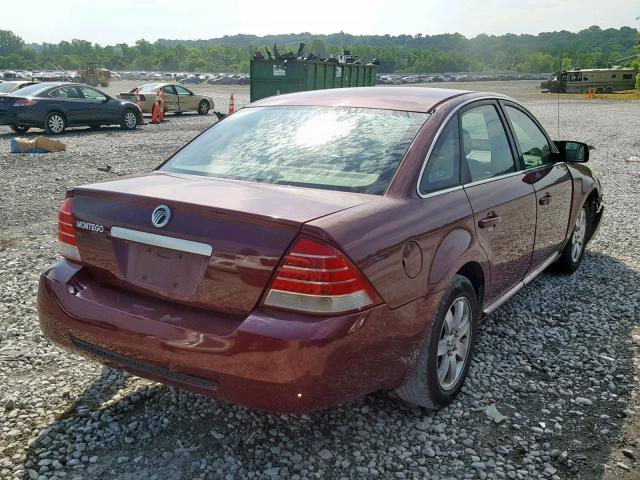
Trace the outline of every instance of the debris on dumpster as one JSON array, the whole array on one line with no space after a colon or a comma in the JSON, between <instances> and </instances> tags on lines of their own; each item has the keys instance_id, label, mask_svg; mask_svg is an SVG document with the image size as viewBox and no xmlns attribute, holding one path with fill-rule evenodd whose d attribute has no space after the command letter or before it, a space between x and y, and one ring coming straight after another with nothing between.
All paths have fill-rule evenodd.
<instances>
[{"instance_id":1,"label":"debris on dumpster","mask_svg":"<svg viewBox=\"0 0 640 480\"><path fill-rule=\"evenodd\" d=\"M15 138L11 139L11 153L48 153L64 151L66 150L66 146L61 142L47 138L47 137L38 136L34 138Z\"/></svg>"}]
</instances>

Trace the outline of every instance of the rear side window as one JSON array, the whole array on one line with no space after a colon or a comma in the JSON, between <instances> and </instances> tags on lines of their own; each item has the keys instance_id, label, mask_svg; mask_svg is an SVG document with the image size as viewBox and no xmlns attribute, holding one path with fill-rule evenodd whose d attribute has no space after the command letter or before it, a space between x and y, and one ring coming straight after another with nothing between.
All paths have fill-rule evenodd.
<instances>
[{"instance_id":1,"label":"rear side window","mask_svg":"<svg viewBox=\"0 0 640 480\"><path fill-rule=\"evenodd\" d=\"M76 99L78 98L82 98L78 91L77 91L76 87L72 87L61 87L50 92L49 96L57 98L72 98Z\"/></svg>"},{"instance_id":2,"label":"rear side window","mask_svg":"<svg viewBox=\"0 0 640 480\"><path fill-rule=\"evenodd\" d=\"M374 194L384 193L408 147L427 118L429 114L364 108L313 106L276 106L246 108L238 111L201 135L170 159L160 170L223 178Z\"/></svg>"},{"instance_id":3,"label":"rear side window","mask_svg":"<svg viewBox=\"0 0 640 480\"><path fill-rule=\"evenodd\" d=\"M504 127L494 105L483 105L466 110L461 116L462 139L464 154L471 181L478 181L503 175L515 171L515 163Z\"/></svg>"},{"instance_id":4,"label":"rear side window","mask_svg":"<svg viewBox=\"0 0 640 480\"><path fill-rule=\"evenodd\" d=\"M457 115L449 121L437 140L435 145L429 157L420 182L420 193L424 195L430 193L440 190L453 187L459 184L460 173L460 150L458 120Z\"/></svg>"},{"instance_id":5,"label":"rear side window","mask_svg":"<svg viewBox=\"0 0 640 480\"><path fill-rule=\"evenodd\" d=\"M545 135L530 117L520 110L511 106L506 106L505 110L511 123L522 154L522 158L525 168L533 168L544 164L553 163L552 158L552 151Z\"/></svg>"}]
</instances>

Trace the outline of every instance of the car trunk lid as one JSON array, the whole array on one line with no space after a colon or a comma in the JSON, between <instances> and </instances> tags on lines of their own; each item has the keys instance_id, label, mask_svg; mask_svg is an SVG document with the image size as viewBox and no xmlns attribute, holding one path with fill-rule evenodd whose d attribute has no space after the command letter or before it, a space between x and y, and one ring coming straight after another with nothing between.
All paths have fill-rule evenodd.
<instances>
[{"instance_id":1,"label":"car trunk lid","mask_svg":"<svg viewBox=\"0 0 640 480\"><path fill-rule=\"evenodd\" d=\"M171 174L153 173L148 175L75 188L73 192L73 210L78 248L83 262L95 278L122 288L231 314L245 315L255 307L277 264L305 222L366 202L370 196L366 195ZM160 206L167 207L170 216L165 226L154 226L152 216L159 220L156 208Z\"/></svg>"}]
</instances>

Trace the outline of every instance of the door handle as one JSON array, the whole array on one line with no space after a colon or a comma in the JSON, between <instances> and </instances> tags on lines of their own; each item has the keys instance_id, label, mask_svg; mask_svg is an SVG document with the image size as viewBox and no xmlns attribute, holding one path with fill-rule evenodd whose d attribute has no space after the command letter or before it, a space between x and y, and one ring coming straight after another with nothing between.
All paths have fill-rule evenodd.
<instances>
[{"instance_id":1,"label":"door handle","mask_svg":"<svg viewBox=\"0 0 640 480\"><path fill-rule=\"evenodd\" d=\"M552 196L547 192L543 197L539 199L539 204L542 205L548 205L552 202L551 201Z\"/></svg>"},{"instance_id":2,"label":"door handle","mask_svg":"<svg viewBox=\"0 0 640 480\"><path fill-rule=\"evenodd\" d=\"M490 228L495 227L496 224L500 222L501 218L493 213L494 214L490 213L488 216L478 221L478 226L481 228Z\"/></svg>"}]
</instances>

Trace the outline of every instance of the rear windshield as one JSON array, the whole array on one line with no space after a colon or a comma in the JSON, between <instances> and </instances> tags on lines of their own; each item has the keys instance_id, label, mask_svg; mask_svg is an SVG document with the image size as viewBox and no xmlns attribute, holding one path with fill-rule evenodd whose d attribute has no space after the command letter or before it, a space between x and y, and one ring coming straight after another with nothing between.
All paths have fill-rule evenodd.
<instances>
[{"instance_id":1,"label":"rear windshield","mask_svg":"<svg viewBox=\"0 0 640 480\"><path fill-rule=\"evenodd\" d=\"M346 107L288 106L247 108L239 111L202 134L171 158L160 170L165 171L270 183L374 194L383 194L409 145L429 115L420 113Z\"/></svg>"},{"instance_id":2,"label":"rear windshield","mask_svg":"<svg viewBox=\"0 0 640 480\"><path fill-rule=\"evenodd\" d=\"M45 90L50 87L50 85L46 86L39 84L34 84L19 89L14 92L16 95L27 96L34 96Z\"/></svg>"},{"instance_id":3,"label":"rear windshield","mask_svg":"<svg viewBox=\"0 0 640 480\"><path fill-rule=\"evenodd\" d=\"M139 87L139 91L142 92L146 93L150 92L154 92L158 89L161 84L157 83L153 83L155 84L146 84Z\"/></svg>"},{"instance_id":4,"label":"rear windshield","mask_svg":"<svg viewBox=\"0 0 640 480\"><path fill-rule=\"evenodd\" d=\"M0 93L7 93L12 91L16 88L16 84L10 83L0 83Z\"/></svg>"}]
</instances>

